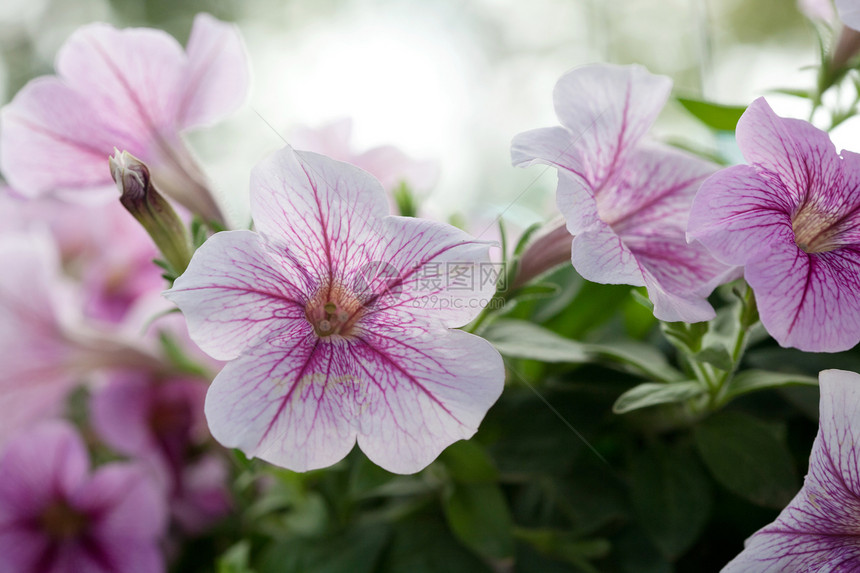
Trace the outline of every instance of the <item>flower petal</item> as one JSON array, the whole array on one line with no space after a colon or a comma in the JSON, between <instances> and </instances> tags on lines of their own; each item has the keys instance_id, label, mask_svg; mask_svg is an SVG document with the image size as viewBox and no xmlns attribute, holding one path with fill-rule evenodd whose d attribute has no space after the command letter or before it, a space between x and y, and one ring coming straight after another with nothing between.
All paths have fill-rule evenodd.
<instances>
[{"instance_id":1,"label":"flower petal","mask_svg":"<svg viewBox=\"0 0 860 573\"><path fill-rule=\"evenodd\" d=\"M841 21L847 26L856 30L860 30L860 8L854 0L835 0L836 7Z\"/></svg>"},{"instance_id":2,"label":"flower petal","mask_svg":"<svg viewBox=\"0 0 860 573\"><path fill-rule=\"evenodd\" d=\"M758 98L746 110L736 126L737 142L747 162L760 169L777 174L783 186L774 185L775 189L781 191L781 200L792 206L800 206L808 196L830 196L836 187L838 175L840 171L839 157L828 135L805 121L778 117L763 98Z\"/></svg>"},{"instance_id":3,"label":"flower petal","mask_svg":"<svg viewBox=\"0 0 860 573\"><path fill-rule=\"evenodd\" d=\"M392 329L388 332L372 331L349 347L356 373L363 385L372 385L372 390L357 413L360 418L358 440L359 446L372 461L391 472L400 473L413 473L421 470L436 458L442 450L457 440L471 438L489 408L499 397L503 389L504 367L500 354L486 341L462 331L432 332L416 337L410 328Z\"/></svg>"},{"instance_id":4,"label":"flower petal","mask_svg":"<svg viewBox=\"0 0 860 573\"><path fill-rule=\"evenodd\" d=\"M381 314L386 315L380 320L389 321L396 315L399 321L409 322L417 317L437 325L442 324L449 327L460 327L476 317L488 303L496 289L496 280L502 270L500 265L492 263L489 257L490 242L477 240L453 226L423 219L396 217L385 217L381 229L382 235L391 239L381 244L372 264L358 270L359 274L352 279L352 284L362 282L371 288L371 293L364 321L376 321Z\"/></svg>"},{"instance_id":5,"label":"flower petal","mask_svg":"<svg viewBox=\"0 0 860 573\"><path fill-rule=\"evenodd\" d=\"M9 182L18 192L29 197L36 197L50 192L63 193L73 192L77 196L84 192L90 198L102 198L116 195L116 189L107 166L107 159L115 145L142 157L146 151L145 140L119 123L108 125L86 98L55 77L42 77L29 82L2 111L0 137L0 168Z\"/></svg>"},{"instance_id":6,"label":"flower petal","mask_svg":"<svg viewBox=\"0 0 860 573\"><path fill-rule=\"evenodd\" d=\"M575 236L572 245L572 263L575 269L587 280L604 284L628 284L634 286L645 286L642 270L633 253L609 226L600 221L590 229Z\"/></svg>"},{"instance_id":7,"label":"flower petal","mask_svg":"<svg viewBox=\"0 0 860 573\"><path fill-rule=\"evenodd\" d=\"M24 426L58 411L61 402L76 382L75 373L70 370L70 362L75 351L66 334L66 322L71 322L76 300L67 297L63 281L59 275L59 262L49 238L41 233L15 233L0 237L0 264L5 270L0 276L0 345L3 349L3 366L0 370L0 442Z\"/></svg>"},{"instance_id":8,"label":"flower petal","mask_svg":"<svg viewBox=\"0 0 860 573\"><path fill-rule=\"evenodd\" d=\"M185 128L211 124L234 112L246 99L250 78L247 54L241 37L235 25L222 22L208 14L202 13L195 17L186 50L188 62L185 90L178 110L180 127Z\"/></svg>"},{"instance_id":9,"label":"flower petal","mask_svg":"<svg viewBox=\"0 0 860 573\"><path fill-rule=\"evenodd\" d=\"M860 526L860 470L857 463L857 449L860 445L860 374L829 369L820 374L821 393L820 428L812 449L809 470L803 488L772 524L763 528L747 540L745 550L724 569L724 573L763 573L820 571L824 572L853 571L860 556L860 546L856 543Z\"/></svg>"},{"instance_id":10,"label":"flower petal","mask_svg":"<svg viewBox=\"0 0 860 573\"><path fill-rule=\"evenodd\" d=\"M290 329L284 330L249 348L237 359L229 363L214 380L207 395L205 409L212 435L224 446L238 448L247 454L295 471L304 471L328 466L342 459L354 446L356 437L355 416L361 388L349 365L344 341L320 340L314 333L309 323L296 322Z\"/></svg>"},{"instance_id":11,"label":"flower petal","mask_svg":"<svg viewBox=\"0 0 860 573\"><path fill-rule=\"evenodd\" d=\"M50 541L42 532L22 527L4 527L0 524L0 571L17 572L24 572L37 571L41 560L50 547Z\"/></svg>"},{"instance_id":12,"label":"flower petal","mask_svg":"<svg viewBox=\"0 0 860 573\"><path fill-rule=\"evenodd\" d=\"M549 127L530 130L517 135L512 139L511 150L512 165L519 167L526 167L539 163L546 164L566 169L583 177L584 169L578 153L577 136L564 127Z\"/></svg>"},{"instance_id":13,"label":"flower petal","mask_svg":"<svg viewBox=\"0 0 860 573\"><path fill-rule=\"evenodd\" d=\"M356 167L310 152L296 152L288 147L271 154L254 168L251 178L251 209L256 229L273 243L289 249L307 271L321 280L328 279L346 282L344 274L349 268L358 268L373 260L368 253L382 238L378 231L379 219L387 214L387 198L380 184L370 175Z\"/></svg>"},{"instance_id":14,"label":"flower petal","mask_svg":"<svg viewBox=\"0 0 860 573\"><path fill-rule=\"evenodd\" d=\"M164 533L167 522L167 507L165 493L157 486L145 469L141 466L124 463L115 463L101 467L83 487L78 491L72 501L74 507L96 517L93 525L94 535L102 539L154 541Z\"/></svg>"},{"instance_id":15,"label":"flower petal","mask_svg":"<svg viewBox=\"0 0 860 573\"><path fill-rule=\"evenodd\" d=\"M742 265L758 251L766 248L777 234L792 230L790 215L794 208L787 193L779 183L773 180L767 181L758 175L754 168L747 166L732 166L717 173L705 180L693 202L688 225L688 236L703 243L713 255L727 264Z\"/></svg>"},{"instance_id":16,"label":"flower petal","mask_svg":"<svg viewBox=\"0 0 860 573\"><path fill-rule=\"evenodd\" d=\"M107 24L91 24L78 29L63 46L57 56L56 67L58 73L73 90L87 95L91 109L98 110L100 115L121 123L126 132L137 134L145 141L153 140L155 132L176 133L178 108L186 71L186 59L181 47L172 36L160 30L142 28L119 30ZM118 146L124 142L115 142L112 146Z\"/></svg>"},{"instance_id":17,"label":"flower petal","mask_svg":"<svg viewBox=\"0 0 860 573\"><path fill-rule=\"evenodd\" d=\"M74 428L65 422L51 421L40 425L24 433L20 433L8 444L0 458L0 524L6 525L19 519L36 517L52 501L70 497L86 479L89 468L89 456L82 440Z\"/></svg>"},{"instance_id":18,"label":"flower petal","mask_svg":"<svg viewBox=\"0 0 860 573\"><path fill-rule=\"evenodd\" d=\"M793 347L812 352L836 352L849 349L860 341L860 248L846 247L825 253L807 254L795 246L793 233L788 228L773 239L769 250L761 251L747 262L744 276L755 292L761 320L768 331L782 346Z\"/></svg>"},{"instance_id":19,"label":"flower petal","mask_svg":"<svg viewBox=\"0 0 860 573\"><path fill-rule=\"evenodd\" d=\"M230 231L216 234L195 252L186 272L176 280L172 289L164 295L177 305L186 317L190 336L200 347L214 358L226 360L234 358L257 339L294 319L304 319L305 294L311 287L298 262L293 262L289 255L291 251L276 252L260 235L249 231Z\"/></svg>"},{"instance_id":20,"label":"flower petal","mask_svg":"<svg viewBox=\"0 0 860 573\"><path fill-rule=\"evenodd\" d=\"M598 189L624 159L629 149L641 139L656 118L668 98L672 84L670 78L650 74L645 68L636 65L623 66L601 64L577 68L564 75L557 84L553 94L556 113L561 123L570 131L581 162L586 168L585 178Z\"/></svg>"}]
</instances>

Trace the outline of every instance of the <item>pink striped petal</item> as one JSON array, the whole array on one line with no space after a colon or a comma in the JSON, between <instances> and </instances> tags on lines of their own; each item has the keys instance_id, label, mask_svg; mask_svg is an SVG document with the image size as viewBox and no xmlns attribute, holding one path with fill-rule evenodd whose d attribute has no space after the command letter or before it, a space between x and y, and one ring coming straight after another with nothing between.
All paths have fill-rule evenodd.
<instances>
[{"instance_id":1,"label":"pink striped petal","mask_svg":"<svg viewBox=\"0 0 860 573\"><path fill-rule=\"evenodd\" d=\"M579 150L578 156L585 169L585 177L595 187L601 186L624 159L629 150L643 137L665 104L671 89L671 80L663 76L652 75L642 66L619 66L602 64L577 68L564 75L556 85L553 95L556 113L562 125L569 130L573 143Z\"/></svg>"},{"instance_id":2,"label":"pink striped petal","mask_svg":"<svg viewBox=\"0 0 860 573\"><path fill-rule=\"evenodd\" d=\"M755 292L761 320L768 331L782 346L793 347L812 352L833 352L850 349L860 341L860 247L843 248L824 253L807 254L795 245L793 233L784 231L770 240L770 250L761 251L746 263L745 277Z\"/></svg>"},{"instance_id":3,"label":"pink striped petal","mask_svg":"<svg viewBox=\"0 0 860 573\"><path fill-rule=\"evenodd\" d=\"M470 438L476 431L487 410L499 397L503 388L504 366L501 358L488 342L478 337L456 330L433 332L419 338L412 338L406 329L394 327L389 332L373 331L350 348L360 383L369 387L367 398L359 404L358 443L364 453L375 463L394 473L414 473L425 467L437 457L442 450L457 440Z\"/></svg>"},{"instance_id":4,"label":"pink striped petal","mask_svg":"<svg viewBox=\"0 0 860 573\"><path fill-rule=\"evenodd\" d=\"M809 470L802 489L772 524L763 528L747 540L744 551L723 569L723 573L801 573L809 571L832 572L857 571L860 554L860 470L857 463L860 440L860 374L828 369L820 374L821 391L820 428L812 449Z\"/></svg>"},{"instance_id":5,"label":"pink striped petal","mask_svg":"<svg viewBox=\"0 0 860 573\"><path fill-rule=\"evenodd\" d=\"M355 426L356 414L370 391L368 385L362 385L353 373L346 345L341 341L321 341L315 337L309 323L297 323L289 330L281 331L260 344L250 347L237 359L229 363L214 380L207 396L205 410L212 434L223 446L239 448L247 454L295 471L304 471L329 466L343 458L354 446L357 433Z\"/></svg>"},{"instance_id":6,"label":"pink striped petal","mask_svg":"<svg viewBox=\"0 0 860 573\"><path fill-rule=\"evenodd\" d=\"M347 269L356 269L373 261L373 250L382 238L379 228L379 219L387 214L388 209L386 195L379 182L365 172L349 164L334 161L311 152L298 152L286 148L272 154L254 168L251 178L251 209L256 229L276 245L288 248L290 254L312 275L319 278L328 277L348 284Z\"/></svg>"},{"instance_id":7,"label":"pink striped petal","mask_svg":"<svg viewBox=\"0 0 860 573\"><path fill-rule=\"evenodd\" d=\"M246 99L250 78L247 55L240 35L235 25L222 22L208 14L202 13L195 17L187 47L188 67L185 72L185 88L178 110L178 123L182 129L212 124L234 112Z\"/></svg>"},{"instance_id":8,"label":"pink striped petal","mask_svg":"<svg viewBox=\"0 0 860 573\"><path fill-rule=\"evenodd\" d=\"M308 290L318 285L318 279L305 277L301 264L290 257L290 250L270 245L258 234L247 231L231 231L217 234L196 251L187 271L176 280L173 288L164 295L183 310L187 319L190 336L202 349L215 358L225 360L235 358L241 351L260 337L296 319L304 320L304 307Z\"/></svg>"},{"instance_id":9,"label":"pink striped petal","mask_svg":"<svg viewBox=\"0 0 860 573\"><path fill-rule=\"evenodd\" d=\"M831 196L838 181L839 157L833 144L826 133L801 120L779 117L772 110L764 98L759 98L751 104L738 122L736 133L738 144L746 160L754 167L778 175L779 181L774 183L781 196L780 200L797 207L807 196Z\"/></svg>"}]
</instances>

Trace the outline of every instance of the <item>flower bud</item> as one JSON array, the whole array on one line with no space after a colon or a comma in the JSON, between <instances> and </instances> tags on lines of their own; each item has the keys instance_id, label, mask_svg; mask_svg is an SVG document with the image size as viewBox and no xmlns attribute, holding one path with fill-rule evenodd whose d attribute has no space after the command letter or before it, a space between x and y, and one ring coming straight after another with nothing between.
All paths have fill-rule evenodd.
<instances>
[{"instance_id":1,"label":"flower bud","mask_svg":"<svg viewBox=\"0 0 860 573\"><path fill-rule=\"evenodd\" d=\"M160 195L151 182L149 170L145 164L126 151L115 150L115 154L108 159L112 176L120 192L120 202L144 228L156 244L173 273L177 276L185 270L191 257L192 249L190 238L187 229L171 205Z\"/></svg>"},{"instance_id":2,"label":"flower bud","mask_svg":"<svg viewBox=\"0 0 860 573\"><path fill-rule=\"evenodd\" d=\"M567 229L563 219L559 218L545 225L528 244L519 260L519 264L512 286L513 290L523 286L535 278L562 264L571 262L571 249L573 237Z\"/></svg>"}]
</instances>

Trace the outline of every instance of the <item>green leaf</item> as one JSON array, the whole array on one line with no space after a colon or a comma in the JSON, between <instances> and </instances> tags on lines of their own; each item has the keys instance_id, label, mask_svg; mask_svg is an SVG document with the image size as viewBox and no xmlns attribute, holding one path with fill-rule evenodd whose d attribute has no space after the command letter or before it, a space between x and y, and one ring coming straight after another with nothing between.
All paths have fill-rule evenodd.
<instances>
[{"instance_id":1,"label":"green leaf","mask_svg":"<svg viewBox=\"0 0 860 573\"><path fill-rule=\"evenodd\" d=\"M684 108L704 124L716 130L725 131L734 131L738 121L747 108L740 106L730 106L688 98L678 97L677 100Z\"/></svg>"},{"instance_id":2,"label":"green leaf","mask_svg":"<svg viewBox=\"0 0 860 573\"><path fill-rule=\"evenodd\" d=\"M223 554L217 561L217 573L256 573L249 565L250 551L250 541L244 540L234 545Z\"/></svg>"},{"instance_id":3,"label":"green leaf","mask_svg":"<svg viewBox=\"0 0 860 573\"><path fill-rule=\"evenodd\" d=\"M555 362L578 363L587 362L589 357L583 344L563 337L539 326L523 320L503 319L493 323L482 333L483 337L493 344L500 353L510 357L538 360L545 362Z\"/></svg>"},{"instance_id":4,"label":"green leaf","mask_svg":"<svg viewBox=\"0 0 860 573\"><path fill-rule=\"evenodd\" d=\"M631 498L639 523L663 553L671 558L681 555L697 540L708 519L712 504L711 487L706 474L692 453L679 448L669 449L661 446L638 452L634 457L631 470Z\"/></svg>"},{"instance_id":5,"label":"green leaf","mask_svg":"<svg viewBox=\"0 0 860 573\"><path fill-rule=\"evenodd\" d=\"M452 478L459 483L495 483L498 479L498 472L491 459L482 446L473 441L459 440L444 450L438 459L447 469Z\"/></svg>"},{"instance_id":6,"label":"green leaf","mask_svg":"<svg viewBox=\"0 0 860 573\"><path fill-rule=\"evenodd\" d=\"M665 382L675 382L683 380L683 374L669 364L664 355L651 345L632 341L617 341L612 343L590 344L583 345L586 351L600 358L621 366L627 371L648 378Z\"/></svg>"},{"instance_id":7,"label":"green leaf","mask_svg":"<svg viewBox=\"0 0 860 573\"><path fill-rule=\"evenodd\" d=\"M797 374L789 374L759 370L745 370L733 377L727 386L722 401L724 403L744 394L760 390L774 388L790 386L818 386L818 378Z\"/></svg>"},{"instance_id":8,"label":"green leaf","mask_svg":"<svg viewBox=\"0 0 860 573\"><path fill-rule=\"evenodd\" d=\"M278 543L270 548L261 564L261 573L372 573L376 571L383 552L390 540L391 532L387 525L371 524L353 528L336 536L321 538L292 538Z\"/></svg>"},{"instance_id":9,"label":"green leaf","mask_svg":"<svg viewBox=\"0 0 860 573\"><path fill-rule=\"evenodd\" d=\"M772 93L786 95L806 99L814 99L814 94L807 89L793 88L772 88L766 91Z\"/></svg>"},{"instance_id":10,"label":"green leaf","mask_svg":"<svg viewBox=\"0 0 860 573\"><path fill-rule=\"evenodd\" d=\"M707 347L696 353L694 357L698 362L710 364L726 372L731 371L734 365L730 354L726 347L720 344L715 344Z\"/></svg>"},{"instance_id":11,"label":"green leaf","mask_svg":"<svg viewBox=\"0 0 860 573\"><path fill-rule=\"evenodd\" d=\"M457 542L442 520L432 515L414 515L395 523L391 547L385 553L381 564L373 573L491 573L490 568L480 559ZM305 571L317 573L313 568ZM363 573L363 569L354 573Z\"/></svg>"},{"instance_id":12,"label":"green leaf","mask_svg":"<svg viewBox=\"0 0 860 573\"><path fill-rule=\"evenodd\" d=\"M511 301L515 300L520 301L545 298L551 297L557 295L561 290L561 286L551 283L535 283L526 285L515 290L507 299Z\"/></svg>"},{"instance_id":13,"label":"green leaf","mask_svg":"<svg viewBox=\"0 0 860 573\"><path fill-rule=\"evenodd\" d=\"M505 559L513 556L515 548L513 533L513 524L506 500L497 484L455 484L450 494L445 497L443 504L444 511L451 530L461 542L481 556L488 559Z\"/></svg>"},{"instance_id":14,"label":"green leaf","mask_svg":"<svg viewBox=\"0 0 860 573\"><path fill-rule=\"evenodd\" d=\"M620 414L655 405L681 402L704 395L707 390L697 381L682 381L670 383L647 383L641 384L627 391L618 398L612 408L614 413Z\"/></svg>"},{"instance_id":15,"label":"green leaf","mask_svg":"<svg viewBox=\"0 0 860 573\"><path fill-rule=\"evenodd\" d=\"M748 415L737 412L721 412L700 424L694 431L696 446L707 467L720 484L741 497L759 505L776 508L783 508L798 490L797 476L791 456L785 444L774 435L769 425Z\"/></svg>"},{"instance_id":16,"label":"green leaf","mask_svg":"<svg viewBox=\"0 0 860 573\"><path fill-rule=\"evenodd\" d=\"M544 555L582 567L587 565L588 560L604 558L608 554L610 549L609 542L604 539L584 539L576 532L570 532L551 529L530 529L518 528L515 533L517 538L533 547Z\"/></svg>"}]
</instances>

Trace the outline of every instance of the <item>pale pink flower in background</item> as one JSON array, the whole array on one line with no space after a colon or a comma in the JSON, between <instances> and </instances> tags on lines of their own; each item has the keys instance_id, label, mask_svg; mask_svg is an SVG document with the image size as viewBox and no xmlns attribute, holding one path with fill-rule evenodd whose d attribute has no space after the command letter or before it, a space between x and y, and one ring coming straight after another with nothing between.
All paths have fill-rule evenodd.
<instances>
[{"instance_id":1,"label":"pale pink flower in background","mask_svg":"<svg viewBox=\"0 0 860 573\"><path fill-rule=\"evenodd\" d=\"M342 459L357 443L371 460L392 472L409 473L422 469L453 441L469 438L503 389L504 367L500 356L487 341L453 328L471 321L494 292L494 281L463 282L489 262L487 245L452 227L427 220L387 216L385 192L379 183L361 169L314 154L285 148L255 167L251 182L252 214L257 232L235 231L215 234L195 254L187 271L166 295L184 312L192 339L215 358L231 360L213 382L206 399L206 416L214 437L224 445L299 472L328 466Z\"/></svg>"},{"instance_id":2,"label":"pale pink flower in background","mask_svg":"<svg viewBox=\"0 0 860 573\"><path fill-rule=\"evenodd\" d=\"M751 104L737 124L737 142L749 165L732 166L717 173L704 182L695 200L689 222L689 235L702 243L719 259L728 264L743 266L745 278L754 291L762 323L770 334L782 345L813 352L835 352L848 349L860 342L860 155L849 151L837 152L828 135L805 121L778 117L761 97Z\"/></svg>"},{"instance_id":3,"label":"pale pink flower in background","mask_svg":"<svg viewBox=\"0 0 860 573\"><path fill-rule=\"evenodd\" d=\"M375 177L389 193L394 192L403 182L416 194L421 195L432 189L439 178L439 166L437 161L413 159L397 148L391 145L378 146L365 151L355 151L352 142L352 119L343 118L315 128L307 127L298 127L291 132L290 140L292 147L298 150L304 150L322 154L337 160L352 164L366 171Z\"/></svg>"},{"instance_id":4,"label":"pale pink flower in background","mask_svg":"<svg viewBox=\"0 0 860 573\"><path fill-rule=\"evenodd\" d=\"M192 155L181 138L181 131L213 123L231 113L244 101L250 79L243 43L235 27L202 13L196 17L185 52L173 37L163 31L145 28L118 30L106 24L91 24L78 29L61 48L56 61L57 76L40 77L29 82L0 113L0 169L11 186L26 197L60 195L67 199L92 202L93 196L106 202L117 195L106 160L115 148L125 149L148 164L158 188L194 213L212 221L224 220Z\"/></svg>"},{"instance_id":5,"label":"pale pink flower in background","mask_svg":"<svg viewBox=\"0 0 860 573\"><path fill-rule=\"evenodd\" d=\"M94 429L104 443L116 451L147 463L169 496L171 513L187 532L197 533L211 526L230 511L232 504L228 484L229 472L225 460L218 454L198 455L211 440L206 424L203 410L208 381L192 378L163 377L141 370L112 373L107 383L93 393L90 403L90 419Z\"/></svg>"},{"instance_id":6,"label":"pale pink flower in background","mask_svg":"<svg viewBox=\"0 0 860 573\"><path fill-rule=\"evenodd\" d=\"M532 130L515 136L512 145L513 164L524 167L540 162L558 168L557 203L572 239L571 263L583 277L594 282L645 286L654 305L654 315L661 320L693 322L711 319L715 312L705 299L715 287L734 275L732 270L709 255L702 245L687 245L685 233L690 204L700 183L717 169L715 165L679 150L643 139L671 93L671 79L653 75L640 66L591 65L570 71L559 80L554 91L555 109L562 126Z\"/></svg>"},{"instance_id":7,"label":"pale pink flower in background","mask_svg":"<svg viewBox=\"0 0 860 573\"><path fill-rule=\"evenodd\" d=\"M49 198L27 199L0 189L0 223L6 231L17 230L47 229L54 240L65 274L81 283L83 313L90 318L115 323L121 322L139 299L163 290L162 270L152 262L160 256L151 238L117 200L103 205L85 206Z\"/></svg>"},{"instance_id":8,"label":"pale pink flower in background","mask_svg":"<svg viewBox=\"0 0 860 573\"><path fill-rule=\"evenodd\" d=\"M857 571L860 558L860 448L860 374L838 370L827 370L820 373L821 397L819 431L812 448L808 472L802 488L772 524L765 526L746 540L744 550L723 569L723 573L775 573L842 572Z\"/></svg>"},{"instance_id":9,"label":"pale pink flower in background","mask_svg":"<svg viewBox=\"0 0 860 573\"><path fill-rule=\"evenodd\" d=\"M93 371L120 366L153 368L161 364L155 355L142 348L131 338L123 336L114 329L105 329L84 320L81 314L82 299L79 290L61 274L59 258L48 233L22 232L0 235L0 266L5 270L0 275L0 416L0 444L15 431L61 410L66 396Z\"/></svg>"},{"instance_id":10,"label":"pale pink flower in background","mask_svg":"<svg viewBox=\"0 0 860 573\"><path fill-rule=\"evenodd\" d=\"M164 558L158 546L166 525L166 505L161 491L140 467L128 464L109 464L90 473L90 461L84 444L74 428L63 422L49 422L16 436L0 455L0 571L12 573L35 572L66 573L159 573L165 571Z\"/></svg>"}]
</instances>

